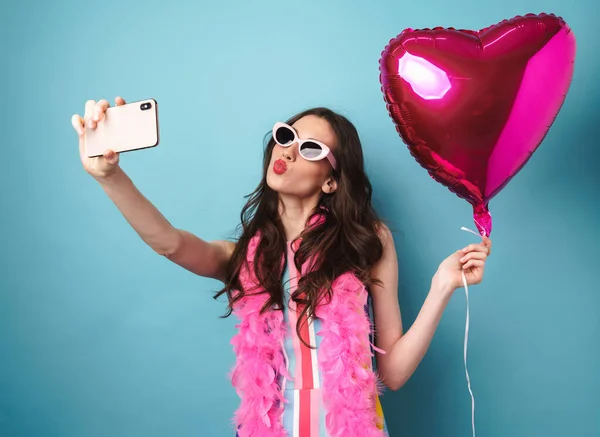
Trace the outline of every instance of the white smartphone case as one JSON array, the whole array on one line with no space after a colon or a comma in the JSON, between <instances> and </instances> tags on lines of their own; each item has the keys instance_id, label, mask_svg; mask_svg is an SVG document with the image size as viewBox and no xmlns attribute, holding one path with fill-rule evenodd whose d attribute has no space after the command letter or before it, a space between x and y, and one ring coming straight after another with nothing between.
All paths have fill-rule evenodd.
<instances>
[{"instance_id":1,"label":"white smartphone case","mask_svg":"<svg viewBox=\"0 0 600 437\"><path fill-rule=\"evenodd\" d=\"M109 107L105 113L105 118L99 121L95 129L85 128L85 149L88 157L102 156L106 150L111 149L118 153L148 148L158 146L159 140L157 102L153 99L146 100L128 103L124 105Z\"/></svg>"}]
</instances>

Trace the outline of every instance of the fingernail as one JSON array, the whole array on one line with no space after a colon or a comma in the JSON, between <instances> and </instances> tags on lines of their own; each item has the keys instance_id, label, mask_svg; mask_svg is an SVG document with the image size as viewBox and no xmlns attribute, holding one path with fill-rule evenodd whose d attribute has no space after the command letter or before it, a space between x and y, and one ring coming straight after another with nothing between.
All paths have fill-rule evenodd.
<instances>
[{"instance_id":1,"label":"fingernail","mask_svg":"<svg viewBox=\"0 0 600 437\"><path fill-rule=\"evenodd\" d=\"M465 261L465 257L464 257L460 259L460 262L464 262Z\"/></svg>"}]
</instances>

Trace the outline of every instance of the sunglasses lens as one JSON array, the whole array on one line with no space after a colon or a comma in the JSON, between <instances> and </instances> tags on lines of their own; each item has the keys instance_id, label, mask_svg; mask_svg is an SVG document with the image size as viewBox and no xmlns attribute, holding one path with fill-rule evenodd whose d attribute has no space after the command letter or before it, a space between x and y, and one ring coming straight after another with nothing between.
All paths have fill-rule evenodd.
<instances>
[{"instance_id":1,"label":"sunglasses lens","mask_svg":"<svg viewBox=\"0 0 600 437\"><path fill-rule=\"evenodd\" d=\"M277 143L284 145L286 145L293 142L294 140L294 133L289 128L285 127L278 127L275 133L275 139Z\"/></svg>"},{"instance_id":2,"label":"sunglasses lens","mask_svg":"<svg viewBox=\"0 0 600 437\"><path fill-rule=\"evenodd\" d=\"M307 159L313 159L319 157L322 153L323 150L319 144L309 141L303 143L300 149L301 155Z\"/></svg>"}]
</instances>

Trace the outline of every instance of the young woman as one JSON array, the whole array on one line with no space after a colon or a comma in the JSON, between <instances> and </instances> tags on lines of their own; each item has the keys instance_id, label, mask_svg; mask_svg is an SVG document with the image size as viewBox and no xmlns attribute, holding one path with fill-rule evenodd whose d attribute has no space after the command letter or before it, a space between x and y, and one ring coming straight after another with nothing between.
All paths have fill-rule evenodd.
<instances>
[{"instance_id":1,"label":"young woman","mask_svg":"<svg viewBox=\"0 0 600 437\"><path fill-rule=\"evenodd\" d=\"M239 436L269 437L376 436L388 435L378 396L385 387L397 391L411 376L426 352L446 306L454 291L462 285L462 271L471 285L481 282L492 242L487 238L457 251L442 261L431 281L431 289L413 326L404 334L397 295L398 269L394 241L388 228L377 217L371 203L372 188L363 166L363 152L357 131L350 121L326 108L309 109L284 122L276 122L265 149L262 180L241 212L241 233L237 241L206 241L173 225L141 194L118 164L119 158L107 143L104 156L91 159L84 154L84 125L94 129L110 104L103 100L86 102L84 118L74 114L72 123L79 136L80 155L84 167L99 183L141 238L157 253L198 275L222 280L224 287L214 298L226 293L229 302L227 316L233 313L239 318L238 332L232 341L237 361L230 377L242 401L233 420ZM114 102L121 106L126 102L119 96Z\"/></svg>"}]
</instances>

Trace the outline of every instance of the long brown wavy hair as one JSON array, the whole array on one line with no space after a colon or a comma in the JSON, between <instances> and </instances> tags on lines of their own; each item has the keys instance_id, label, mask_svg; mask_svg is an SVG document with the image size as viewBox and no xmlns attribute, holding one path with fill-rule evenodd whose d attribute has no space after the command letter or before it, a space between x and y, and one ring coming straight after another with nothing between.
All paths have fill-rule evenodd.
<instances>
[{"instance_id":1,"label":"long brown wavy hair","mask_svg":"<svg viewBox=\"0 0 600 437\"><path fill-rule=\"evenodd\" d=\"M316 307L325 298L330 302L332 291L331 285L334 279L345 272L351 271L368 287L380 281L371 277L372 266L382 257L383 248L378 233L379 220L372 206L372 186L365 172L362 147L356 127L345 117L327 108L319 107L306 110L290 118L287 123L291 125L304 116L315 115L327 121L335 133L337 140L335 152L338 168L332 175L337 180L337 189L331 194L323 193L318 206L308 219L323 213L325 220L304 230L298 238L303 238L293 260L299 272L306 259L313 258L316 268L304 273L291 297L301 311L296 328L299 337L303 343L310 347L301 337L300 328L308 316L314 317ZM229 263L224 287L214 295L214 300L226 293L229 301L227 313L222 318L229 317L235 305L250 290L244 290L239 280L240 269L246 261L248 245L252 237L259 231L263 234L255 255L255 275L270 297L260 313L270 309L283 310L284 300L282 261L286 251L286 235L278 213L279 195L267 185L266 178L275 142L271 134L267 134L264 154L262 180L256 189L244 198L249 199L241 212L240 235ZM233 296L233 290L240 291Z\"/></svg>"}]
</instances>

